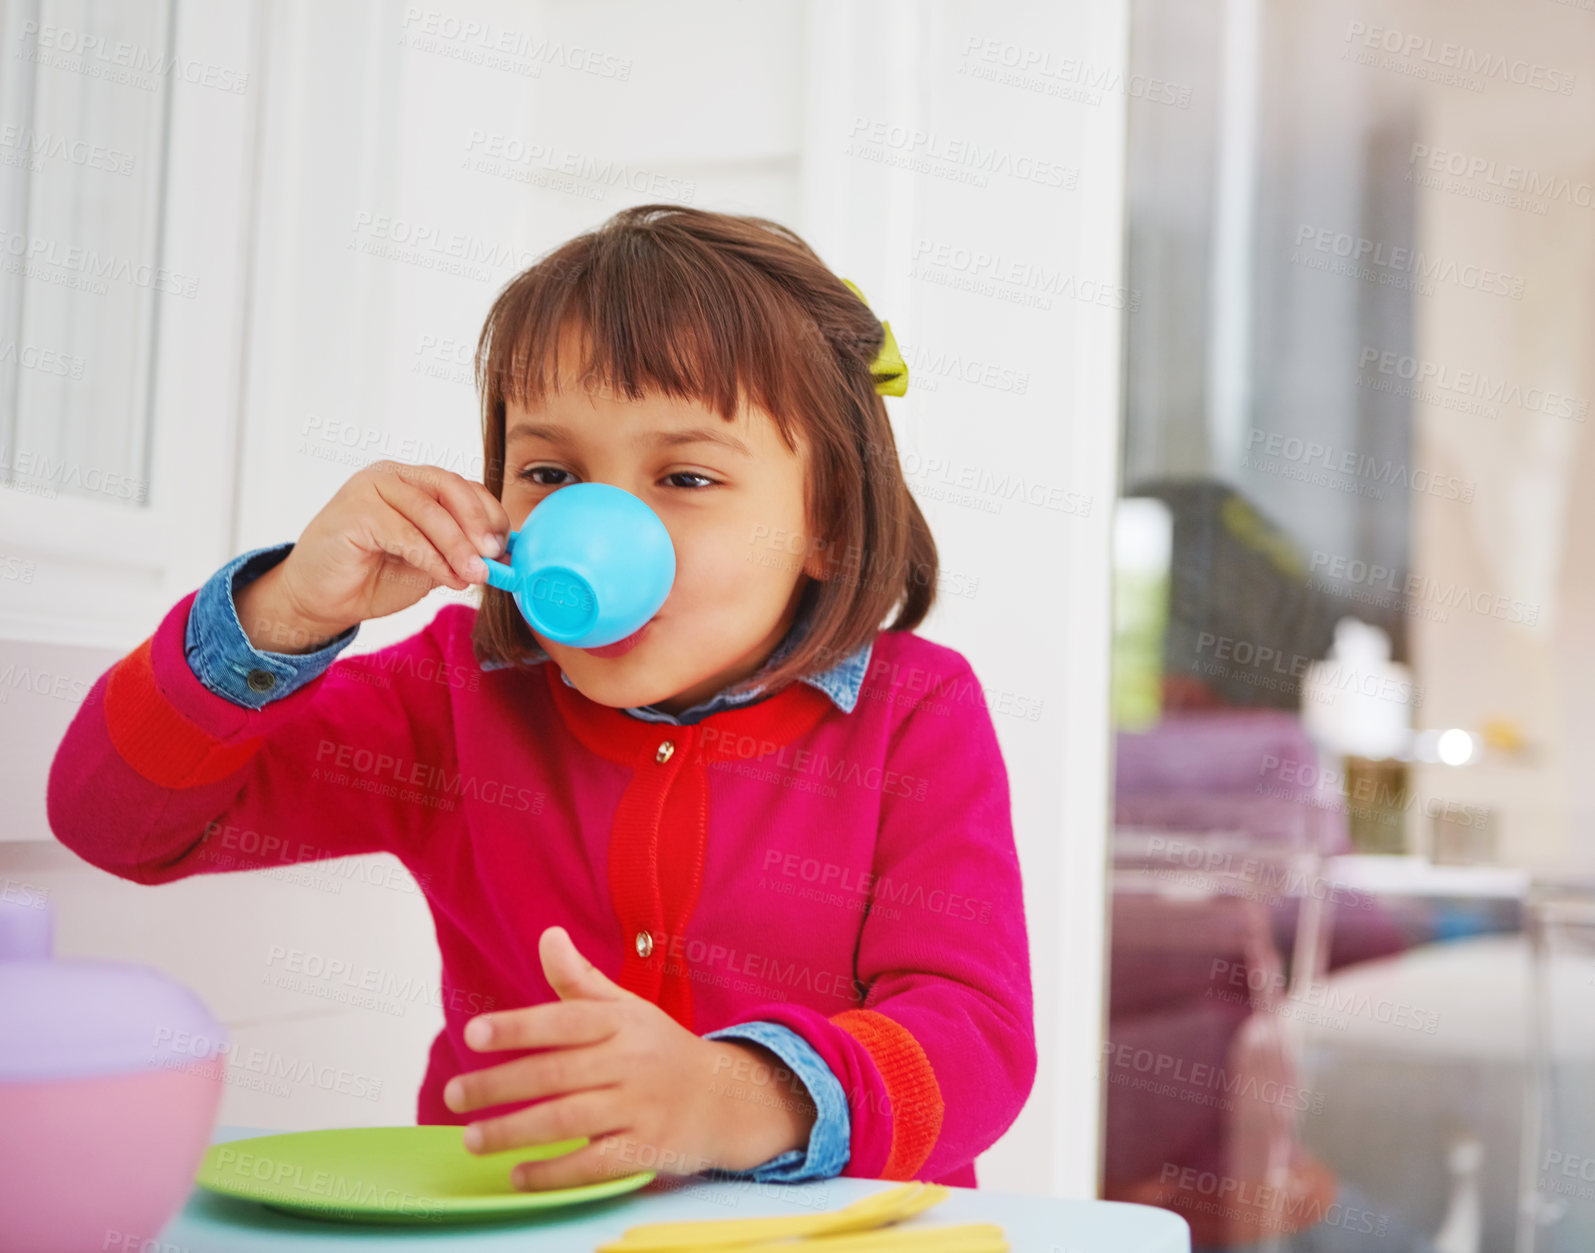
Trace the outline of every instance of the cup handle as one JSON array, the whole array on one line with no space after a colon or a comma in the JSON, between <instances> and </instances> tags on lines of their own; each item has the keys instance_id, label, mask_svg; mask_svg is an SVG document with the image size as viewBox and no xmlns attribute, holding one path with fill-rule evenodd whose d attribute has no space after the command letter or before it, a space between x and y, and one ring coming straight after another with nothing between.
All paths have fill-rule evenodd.
<instances>
[{"instance_id":1,"label":"cup handle","mask_svg":"<svg viewBox=\"0 0 1595 1253\"><path fill-rule=\"evenodd\" d=\"M512 593L516 591L518 579L512 567L504 562L488 558L483 558L487 571L489 585ZM513 530L508 533L504 556L511 556L518 533Z\"/></svg>"}]
</instances>

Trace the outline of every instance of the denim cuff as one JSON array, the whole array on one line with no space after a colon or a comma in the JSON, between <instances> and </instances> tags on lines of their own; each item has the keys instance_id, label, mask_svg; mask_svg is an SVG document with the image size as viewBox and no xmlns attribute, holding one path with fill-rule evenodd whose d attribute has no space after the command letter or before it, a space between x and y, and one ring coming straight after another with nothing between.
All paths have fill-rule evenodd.
<instances>
[{"instance_id":1,"label":"denim cuff","mask_svg":"<svg viewBox=\"0 0 1595 1253\"><path fill-rule=\"evenodd\" d=\"M301 655L262 651L252 645L239 620L234 599L237 592L284 559L293 546L293 542L247 551L220 569L199 589L190 610L185 636L185 656L194 675L208 690L244 708L258 710L271 701L282 699L320 676L357 634L357 623L317 651Z\"/></svg>"},{"instance_id":2,"label":"denim cuff","mask_svg":"<svg viewBox=\"0 0 1595 1253\"><path fill-rule=\"evenodd\" d=\"M816 1107L817 1115L806 1150L790 1149L753 1168L739 1171L716 1169L711 1173L717 1177L745 1178L760 1182L797 1182L838 1176L850 1160L851 1119L845 1093L837 1078L814 1048L803 1037L783 1025L759 1020L727 1027L705 1034L704 1039L742 1039L771 1049L806 1087Z\"/></svg>"}]
</instances>

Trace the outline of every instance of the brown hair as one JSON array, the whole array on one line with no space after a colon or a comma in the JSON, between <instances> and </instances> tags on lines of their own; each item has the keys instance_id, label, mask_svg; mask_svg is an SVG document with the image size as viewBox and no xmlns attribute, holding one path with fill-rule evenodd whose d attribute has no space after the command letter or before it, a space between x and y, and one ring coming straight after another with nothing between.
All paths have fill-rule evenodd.
<instances>
[{"instance_id":1,"label":"brown hair","mask_svg":"<svg viewBox=\"0 0 1595 1253\"><path fill-rule=\"evenodd\" d=\"M885 336L880 322L795 232L771 220L665 204L625 208L594 230L568 241L512 280L493 303L478 343L474 372L482 400L485 487L502 495L507 399L532 408L551 387L561 327L570 320L584 333L583 382L635 400L653 392L700 402L729 422L747 400L771 414L787 446L795 451L793 425L802 430L811 455L805 501L810 538L827 571L815 587L810 626L800 644L760 681L770 694L805 674L820 672L875 638L887 613L899 607L887 629L914 629L935 599L938 559L931 531L904 480L886 410L869 370ZM511 662L537 643L510 593L486 585L472 637L477 659Z\"/></svg>"}]
</instances>

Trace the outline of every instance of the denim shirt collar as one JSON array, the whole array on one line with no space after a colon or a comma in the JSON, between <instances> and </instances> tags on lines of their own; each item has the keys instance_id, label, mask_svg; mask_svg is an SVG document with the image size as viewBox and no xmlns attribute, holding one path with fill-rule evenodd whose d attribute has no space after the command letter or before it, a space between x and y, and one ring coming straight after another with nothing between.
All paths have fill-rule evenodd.
<instances>
[{"instance_id":1,"label":"denim shirt collar","mask_svg":"<svg viewBox=\"0 0 1595 1253\"><path fill-rule=\"evenodd\" d=\"M822 672L803 676L798 680L821 690L842 712L851 713L856 706L868 669L873 647L872 642L867 642L847 657ZM624 712L640 720L690 726L719 710L750 704L762 698L763 685L750 688L734 685L674 716L652 705L624 708ZM759 673L767 673L799 644L812 623L812 585L805 592L799 612L790 628ZM528 665L551 659L546 650L535 644L521 655L521 662ZM507 668L511 663L502 661L483 661L479 667L485 671ZM561 678L569 686L574 686L568 675L561 671Z\"/></svg>"}]
</instances>

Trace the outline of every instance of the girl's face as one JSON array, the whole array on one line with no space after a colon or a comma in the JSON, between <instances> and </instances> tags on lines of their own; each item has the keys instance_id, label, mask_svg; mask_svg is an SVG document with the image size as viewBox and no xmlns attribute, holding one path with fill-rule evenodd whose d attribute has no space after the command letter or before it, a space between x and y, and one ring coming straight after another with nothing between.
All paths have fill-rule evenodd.
<instances>
[{"instance_id":1,"label":"girl's face","mask_svg":"<svg viewBox=\"0 0 1595 1253\"><path fill-rule=\"evenodd\" d=\"M601 388L586 390L562 370L559 387L534 411L513 402L506 404L506 461L501 499L517 530L537 504L558 488L577 482L601 482L622 488L646 502L664 522L674 544L677 566L673 589L637 644L622 656L606 658L532 634L580 691L595 702L618 708L653 704L674 715L757 671L789 629L808 578L819 574L820 562L808 540L804 504L808 449L792 454L767 411L745 407L731 423L698 402L657 396L633 402Z\"/></svg>"}]
</instances>

